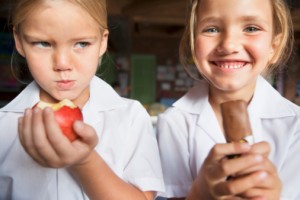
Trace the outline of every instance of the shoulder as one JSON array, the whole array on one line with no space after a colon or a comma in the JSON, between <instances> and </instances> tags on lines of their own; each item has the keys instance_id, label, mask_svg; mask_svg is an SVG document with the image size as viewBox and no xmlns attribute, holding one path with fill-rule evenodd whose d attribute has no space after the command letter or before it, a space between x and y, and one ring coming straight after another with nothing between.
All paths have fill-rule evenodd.
<instances>
[{"instance_id":1,"label":"shoulder","mask_svg":"<svg viewBox=\"0 0 300 200\"><path fill-rule=\"evenodd\" d=\"M298 106L290 101L284 97L268 82L262 77L258 77L257 85L255 90L254 95L248 107L248 111L249 110L256 116L266 119L271 119L291 117L299 116L299 106Z\"/></svg>"},{"instance_id":2,"label":"shoulder","mask_svg":"<svg viewBox=\"0 0 300 200\"><path fill-rule=\"evenodd\" d=\"M26 108L30 108L34 105L39 101L39 88L35 81L33 82L28 85L11 101L6 105L0 109L0 112L8 112L23 113Z\"/></svg>"},{"instance_id":3,"label":"shoulder","mask_svg":"<svg viewBox=\"0 0 300 200\"><path fill-rule=\"evenodd\" d=\"M129 115L131 113L134 114L138 113L148 115L148 113L146 109L139 101L132 99L121 97L124 102L124 108Z\"/></svg>"}]
</instances>

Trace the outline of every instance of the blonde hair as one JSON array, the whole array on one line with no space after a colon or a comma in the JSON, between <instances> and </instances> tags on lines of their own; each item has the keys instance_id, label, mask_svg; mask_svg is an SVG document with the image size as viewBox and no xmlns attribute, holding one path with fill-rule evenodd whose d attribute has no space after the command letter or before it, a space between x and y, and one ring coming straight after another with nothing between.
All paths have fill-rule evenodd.
<instances>
[{"instance_id":1,"label":"blonde hair","mask_svg":"<svg viewBox=\"0 0 300 200\"><path fill-rule=\"evenodd\" d=\"M107 29L107 15L106 0L65 0L71 2L79 6L90 14L93 19L99 24L100 29L104 30ZM11 22L16 31L18 31L22 23L27 17L31 12L33 10L45 0L15 0L13 8L11 12Z\"/></svg>"},{"instance_id":2,"label":"blonde hair","mask_svg":"<svg viewBox=\"0 0 300 200\"><path fill-rule=\"evenodd\" d=\"M294 40L293 31L293 25L291 16L290 11L284 0L269 0L271 4L273 13L273 38L278 35L278 45L274 55L267 69L266 73L268 74L278 69L284 65L288 60L293 50L293 44ZM183 65L188 74L194 79L198 79L198 76L194 74L194 64L197 64L195 57L194 38L195 40L195 29L197 22L197 17L198 7L201 0L190 0L188 11L188 16L186 25L185 30L181 39L179 50L179 55L180 61Z\"/></svg>"}]
</instances>

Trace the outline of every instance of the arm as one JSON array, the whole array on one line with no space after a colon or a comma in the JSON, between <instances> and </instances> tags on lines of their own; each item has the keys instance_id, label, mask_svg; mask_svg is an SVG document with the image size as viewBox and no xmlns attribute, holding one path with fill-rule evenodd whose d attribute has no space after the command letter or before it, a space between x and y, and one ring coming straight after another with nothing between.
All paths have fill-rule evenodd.
<instances>
[{"instance_id":1,"label":"arm","mask_svg":"<svg viewBox=\"0 0 300 200\"><path fill-rule=\"evenodd\" d=\"M74 123L74 128L80 139L70 143L68 139L64 136L55 120L53 112L49 109L45 109L42 111L37 108L33 110L29 109L25 111L25 116L19 120L19 135L20 141L27 153L36 161L43 166L55 168L67 167L76 179L77 179L84 189L87 195L92 199L107 199L111 200L116 199L136 199L145 200L154 198L154 193L150 191L145 193L125 182L115 175L111 169L106 164L100 156L93 150L98 142L97 136L93 128L81 122Z\"/></svg>"},{"instance_id":2,"label":"arm","mask_svg":"<svg viewBox=\"0 0 300 200\"><path fill-rule=\"evenodd\" d=\"M118 199L129 199L131 200L154 199L154 192L142 192L138 189L122 180L117 176L113 172L98 154L94 150L85 162L78 165L74 165L69 168L71 172L75 177L82 185L85 191L91 199L105 199L109 200Z\"/></svg>"}]
</instances>

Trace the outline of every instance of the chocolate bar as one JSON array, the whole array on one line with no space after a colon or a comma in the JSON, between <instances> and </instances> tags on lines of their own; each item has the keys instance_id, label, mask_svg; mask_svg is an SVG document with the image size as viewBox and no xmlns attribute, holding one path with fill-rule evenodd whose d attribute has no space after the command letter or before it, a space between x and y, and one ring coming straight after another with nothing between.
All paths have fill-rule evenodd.
<instances>
[{"instance_id":1,"label":"chocolate bar","mask_svg":"<svg viewBox=\"0 0 300 200\"><path fill-rule=\"evenodd\" d=\"M234 101L229 101L221 104L221 110L223 121L224 133L225 131L225 137L227 142L248 142L252 144L253 142L252 132L247 110L247 104L245 101L241 100L236 100Z\"/></svg>"}]
</instances>

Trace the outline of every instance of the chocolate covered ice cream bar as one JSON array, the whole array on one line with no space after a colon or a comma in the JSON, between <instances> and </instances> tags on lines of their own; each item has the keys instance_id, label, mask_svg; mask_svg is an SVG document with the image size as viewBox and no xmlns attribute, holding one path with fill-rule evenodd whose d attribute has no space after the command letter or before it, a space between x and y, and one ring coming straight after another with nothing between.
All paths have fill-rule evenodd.
<instances>
[{"instance_id":1,"label":"chocolate covered ice cream bar","mask_svg":"<svg viewBox=\"0 0 300 200\"><path fill-rule=\"evenodd\" d=\"M229 101L221 104L221 111L223 120L223 124L225 135L226 141L229 142L247 142L251 144L253 144L253 140L251 126L249 120L247 109L247 104L245 101L241 100L236 100L234 101Z\"/></svg>"}]
</instances>

